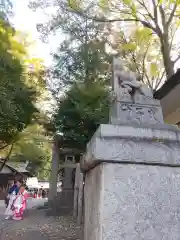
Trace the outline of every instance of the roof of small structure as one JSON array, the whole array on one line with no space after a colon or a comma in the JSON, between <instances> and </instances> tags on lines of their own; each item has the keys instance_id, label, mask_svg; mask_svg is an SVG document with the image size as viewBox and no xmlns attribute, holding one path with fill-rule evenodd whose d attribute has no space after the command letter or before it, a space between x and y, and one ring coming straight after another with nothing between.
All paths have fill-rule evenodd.
<instances>
[{"instance_id":1,"label":"roof of small structure","mask_svg":"<svg viewBox=\"0 0 180 240\"><path fill-rule=\"evenodd\" d=\"M176 73L173 75L163 84L161 88L157 90L154 94L154 98L160 100L164 97L175 87L180 83L180 69L178 69Z\"/></svg>"},{"instance_id":2,"label":"roof of small structure","mask_svg":"<svg viewBox=\"0 0 180 240\"><path fill-rule=\"evenodd\" d=\"M6 165L5 166L9 168L12 172L20 173L29 175L30 176L34 175L33 174L27 170L26 171L27 163L15 162L8 162L4 164ZM4 160L2 157L0 160L0 163L3 163L4 161Z\"/></svg>"}]
</instances>

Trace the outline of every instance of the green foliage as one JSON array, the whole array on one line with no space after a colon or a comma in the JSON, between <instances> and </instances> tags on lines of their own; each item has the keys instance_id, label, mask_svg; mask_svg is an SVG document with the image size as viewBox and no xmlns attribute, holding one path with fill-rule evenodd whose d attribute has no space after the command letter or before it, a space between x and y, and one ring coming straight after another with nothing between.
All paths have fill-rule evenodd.
<instances>
[{"instance_id":1,"label":"green foliage","mask_svg":"<svg viewBox=\"0 0 180 240\"><path fill-rule=\"evenodd\" d=\"M19 162L22 161L22 162L29 161L28 168L28 170L35 174L35 175L40 177L42 179L46 179L49 177L51 157L51 146L50 139L46 136L45 135L45 131L43 127L37 124L32 124L34 125L29 125L23 132L19 134L18 139L15 143L13 147L13 149L10 160Z\"/></svg>"},{"instance_id":2,"label":"green foliage","mask_svg":"<svg viewBox=\"0 0 180 240\"><path fill-rule=\"evenodd\" d=\"M27 86L24 82L26 78L25 72L22 63L22 58L25 54L25 49L20 43L16 41L14 29L13 29L3 21L1 19L0 24L0 74L0 93L1 91L0 100L0 148L7 144L11 143L13 139L17 136L18 132L22 131L30 122L32 118L32 116L37 110L33 103L35 96L35 90Z\"/></svg>"},{"instance_id":3,"label":"green foliage","mask_svg":"<svg viewBox=\"0 0 180 240\"><path fill-rule=\"evenodd\" d=\"M108 123L109 103L109 91L107 85L109 85L111 76L111 71L110 67L112 56L106 53L106 46L105 25L97 23L92 20L89 20L70 11L66 0L59 2L57 2L58 8L57 14L53 16L51 20L48 24L48 29L45 23L44 25L46 30L51 29L51 31L57 30L65 35L65 39L61 42L56 54L54 54L55 67L53 76L54 78L53 90L55 93L58 102L56 112L54 115L54 120L56 131L63 134L64 143L69 147L74 147L84 150L86 144L89 140L96 130L100 123ZM64 97L59 99L59 92L62 96L62 85L66 89Z\"/></svg>"},{"instance_id":4,"label":"green foliage","mask_svg":"<svg viewBox=\"0 0 180 240\"><path fill-rule=\"evenodd\" d=\"M99 22L119 22L120 29L126 32L130 29L136 27L143 27L151 30L153 35L155 35L158 41L158 46L157 42L153 49L157 50L161 54L163 62L163 67L165 71L167 78L170 78L174 73L174 68L176 63L180 57L177 53L179 52L178 31L177 33L178 27L177 21L179 18L180 5L179 1L166 1L152 0L148 1L140 0L132 1L134 0L123 0L120 4L119 0L112 1L110 0L103 1L101 0L96 4L92 5L92 3L87 4L87 2L83 1L79 4L79 1L71 0L71 4L70 7L77 6L74 10L81 15L86 16L90 19L94 19ZM172 56L176 56L175 61ZM90 8L89 12L86 11ZM153 44L153 41L150 43ZM99 7L99 11L97 10ZM127 25L126 23L130 23Z\"/></svg>"},{"instance_id":5,"label":"green foliage","mask_svg":"<svg viewBox=\"0 0 180 240\"><path fill-rule=\"evenodd\" d=\"M159 52L154 49L156 45L158 49L158 42L157 38L153 35L151 30L145 28L141 28L137 27L128 35L124 33L124 31L119 32L119 29L114 36L115 40L114 39L113 49L117 51L119 55L124 62L128 69L138 73L140 75L141 79L144 83L149 85L152 90L156 90L162 82L164 74L162 56Z\"/></svg>"},{"instance_id":6,"label":"green foliage","mask_svg":"<svg viewBox=\"0 0 180 240\"><path fill-rule=\"evenodd\" d=\"M83 17L69 11L66 0L65 0L58 3L59 9L57 13L52 18L48 25L44 24L43 31L42 33L44 36L46 31L44 29L54 31L58 30L60 32L65 36L55 54L54 53L54 58L55 66L53 70L53 77L55 80L53 86L53 92L55 89L56 92L61 91L61 86L66 86L75 82L94 81L109 81L110 77L109 70L109 65L111 61L111 57L107 54L105 50L106 46L106 40L104 36L104 24L95 23L94 21L86 19Z\"/></svg>"},{"instance_id":7,"label":"green foliage","mask_svg":"<svg viewBox=\"0 0 180 240\"><path fill-rule=\"evenodd\" d=\"M42 35L48 32L48 30L61 32L65 37L61 43L59 48L54 56L55 68L53 72L53 80L54 78L53 90L54 94L57 98L57 108L54 117L54 123L57 131L63 134L64 143L66 146L85 150L84 149L87 143L96 130L100 123L108 123L109 103L109 91L108 87L110 83L111 73L111 65L112 56L106 53L106 38L108 33L105 34L105 24L100 24L76 14L70 11L67 0L62 1L57 1L58 11L52 18L48 25L44 24L42 28L38 25L39 29L43 29ZM62 92L62 86L65 91L63 98L59 97Z\"/></svg>"},{"instance_id":8,"label":"green foliage","mask_svg":"<svg viewBox=\"0 0 180 240\"><path fill-rule=\"evenodd\" d=\"M44 64L42 59L38 58L26 58L23 63L25 69L26 79L25 78L26 85L30 87L30 88L34 88L36 91L36 99L37 101L41 101L45 99L45 97L44 97L47 93L45 78L45 69Z\"/></svg>"},{"instance_id":9,"label":"green foliage","mask_svg":"<svg viewBox=\"0 0 180 240\"><path fill-rule=\"evenodd\" d=\"M57 111L54 117L55 119L55 123L57 131L62 133L65 141L69 146L78 148L84 150L87 143L90 139L96 130L100 123L108 123L109 103L109 93L105 86L97 82L88 84L82 83L73 85L70 90L68 90L64 98L60 102L58 106Z\"/></svg>"},{"instance_id":10,"label":"green foliage","mask_svg":"<svg viewBox=\"0 0 180 240\"><path fill-rule=\"evenodd\" d=\"M36 174L39 174L41 178L47 178L49 174L51 151L51 147L49 144L49 140L45 135L45 131L42 125L35 124L33 126L31 122L36 122L40 115L43 116L39 112L36 106L38 106L40 101L44 100L47 93L44 78L45 71L42 60L37 58L30 58L28 52L30 44L29 44L27 35L14 29L8 21L8 14L12 7L10 0L6 0L1 3L0 24L0 93L1 91L0 100L0 144L1 156L14 161L29 161L29 170Z\"/></svg>"},{"instance_id":11,"label":"green foliage","mask_svg":"<svg viewBox=\"0 0 180 240\"><path fill-rule=\"evenodd\" d=\"M83 43L78 46L74 49L70 43L65 47L64 42L58 52L54 57L54 58L57 63L55 67L55 72L59 78L62 84L66 86L75 82L82 82L87 81L85 82L101 81L109 83L111 71L110 73L110 62L111 58L105 51L105 42L94 39L87 43Z\"/></svg>"}]
</instances>

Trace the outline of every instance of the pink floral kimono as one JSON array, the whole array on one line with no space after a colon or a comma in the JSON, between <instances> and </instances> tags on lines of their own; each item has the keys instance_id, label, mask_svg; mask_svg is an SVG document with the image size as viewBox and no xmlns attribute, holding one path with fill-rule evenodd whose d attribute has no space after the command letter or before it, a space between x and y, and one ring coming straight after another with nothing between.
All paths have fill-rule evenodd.
<instances>
[{"instance_id":1,"label":"pink floral kimono","mask_svg":"<svg viewBox=\"0 0 180 240\"><path fill-rule=\"evenodd\" d=\"M27 204L26 199L27 201L27 193L25 189L23 188L21 188L14 201L12 205L12 216L13 214L12 219L15 220L23 220L23 216L25 209L26 211Z\"/></svg>"}]
</instances>

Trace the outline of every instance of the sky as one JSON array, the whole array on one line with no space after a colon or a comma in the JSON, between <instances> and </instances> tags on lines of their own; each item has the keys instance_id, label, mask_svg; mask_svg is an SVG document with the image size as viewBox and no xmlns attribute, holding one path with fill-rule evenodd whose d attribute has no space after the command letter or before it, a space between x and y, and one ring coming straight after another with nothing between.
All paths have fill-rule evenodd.
<instances>
[{"instance_id":1,"label":"sky","mask_svg":"<svg viewBox=\"0 0 180 240\"><path fill-rule=\"evenodd\" d=\"M48 67L52 65L53 64L53 60L51 54L55 52L62 38L63 41L63 37L59 35L55 35L49 36L49 40L48 43L43 43L40 39L40 32L39 34L35 26L39 23L43 23L47 21L48 21L48 15L43 13L43 11L39 11L33 12L28 6L29 0L13 0L13 15L10 20L16 29L23 32L27 33L33 43L32 47L30 49L29 53L31 57L36 57L41 59L44 61L44 65ZM43 101L39 105L41 109L44 109L44 111L48 111L53 107L55 103L53 99L51 99L51 95L47 95L49 96L51 100ZM53 12L52 8L51 10L51 14Z\"/></svg>"},{"instance_id":2,"label":"sky","mask_svg":"<svg viewBox=\"0 0 180 240\"><path fill-rule=\"evenodd\" d=\"M42 13L44 12L40 10L36 12L34 12L28 8L28 6L29 0L13 0L13 8L14 14L11 20L16 29L20 30L20 31L28 33L30 37L36 43L34 43L30 54L34 57L38 57L44 59L44 62L46 66L48 66L52 64L52 60L51 53L55 52L57 48L60 41L60 36L49 36L49 41L47 44L42 42L40 39L40 35L37 30L36 28L36 24L40 23L45 22L48 20L48 14ZM53 12L53 9L50 10Z\"/></svg>"}]
</instances>

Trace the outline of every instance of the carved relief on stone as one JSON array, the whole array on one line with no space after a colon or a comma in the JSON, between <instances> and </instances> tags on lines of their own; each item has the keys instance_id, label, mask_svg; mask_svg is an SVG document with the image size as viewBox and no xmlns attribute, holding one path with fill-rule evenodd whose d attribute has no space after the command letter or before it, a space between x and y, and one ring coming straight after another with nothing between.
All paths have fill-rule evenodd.
<instances>
[{"instance_id":1,"label":"carved relief on stone","mask_svg":"<svg viewBox=\"0 0 180 240\"><path fill-rule=\"evenodd\" d=\"M124 119L128 121L132 121L132 120L137 123L146 123L144 122L151 123L160 123L160 119L156 116L156 112L158 111L156 107L149 107L139 106L132 104L121 104L120 107L120 118L122 115L123 119Z\"/></svg>"},{"instance_id":2,"label":"carved relief on stone","mask_svg":"<svg viewBox=\"0 0 180 240\"><path fill-rule=\"evenodd\" d=\"M110 159L113 161L126 161L139 162L144 163L142 162L157 163L163 163L165 164L169 162L169 158L174 164L174 158L176 162L177 161L180 160L174 157L175 155L172 147L169 143L161 142L157 141L159 140L154 139L154 142L150 142L146 140L141 141L137 138L132 139L134 140L127 139L123 140L123 139L119 140L115 139L103 139L100 144L99 142L98 149L93 149L96 153L97 158L95 159L102 159L106 160Z\"/></svg>"}]
</instances>

